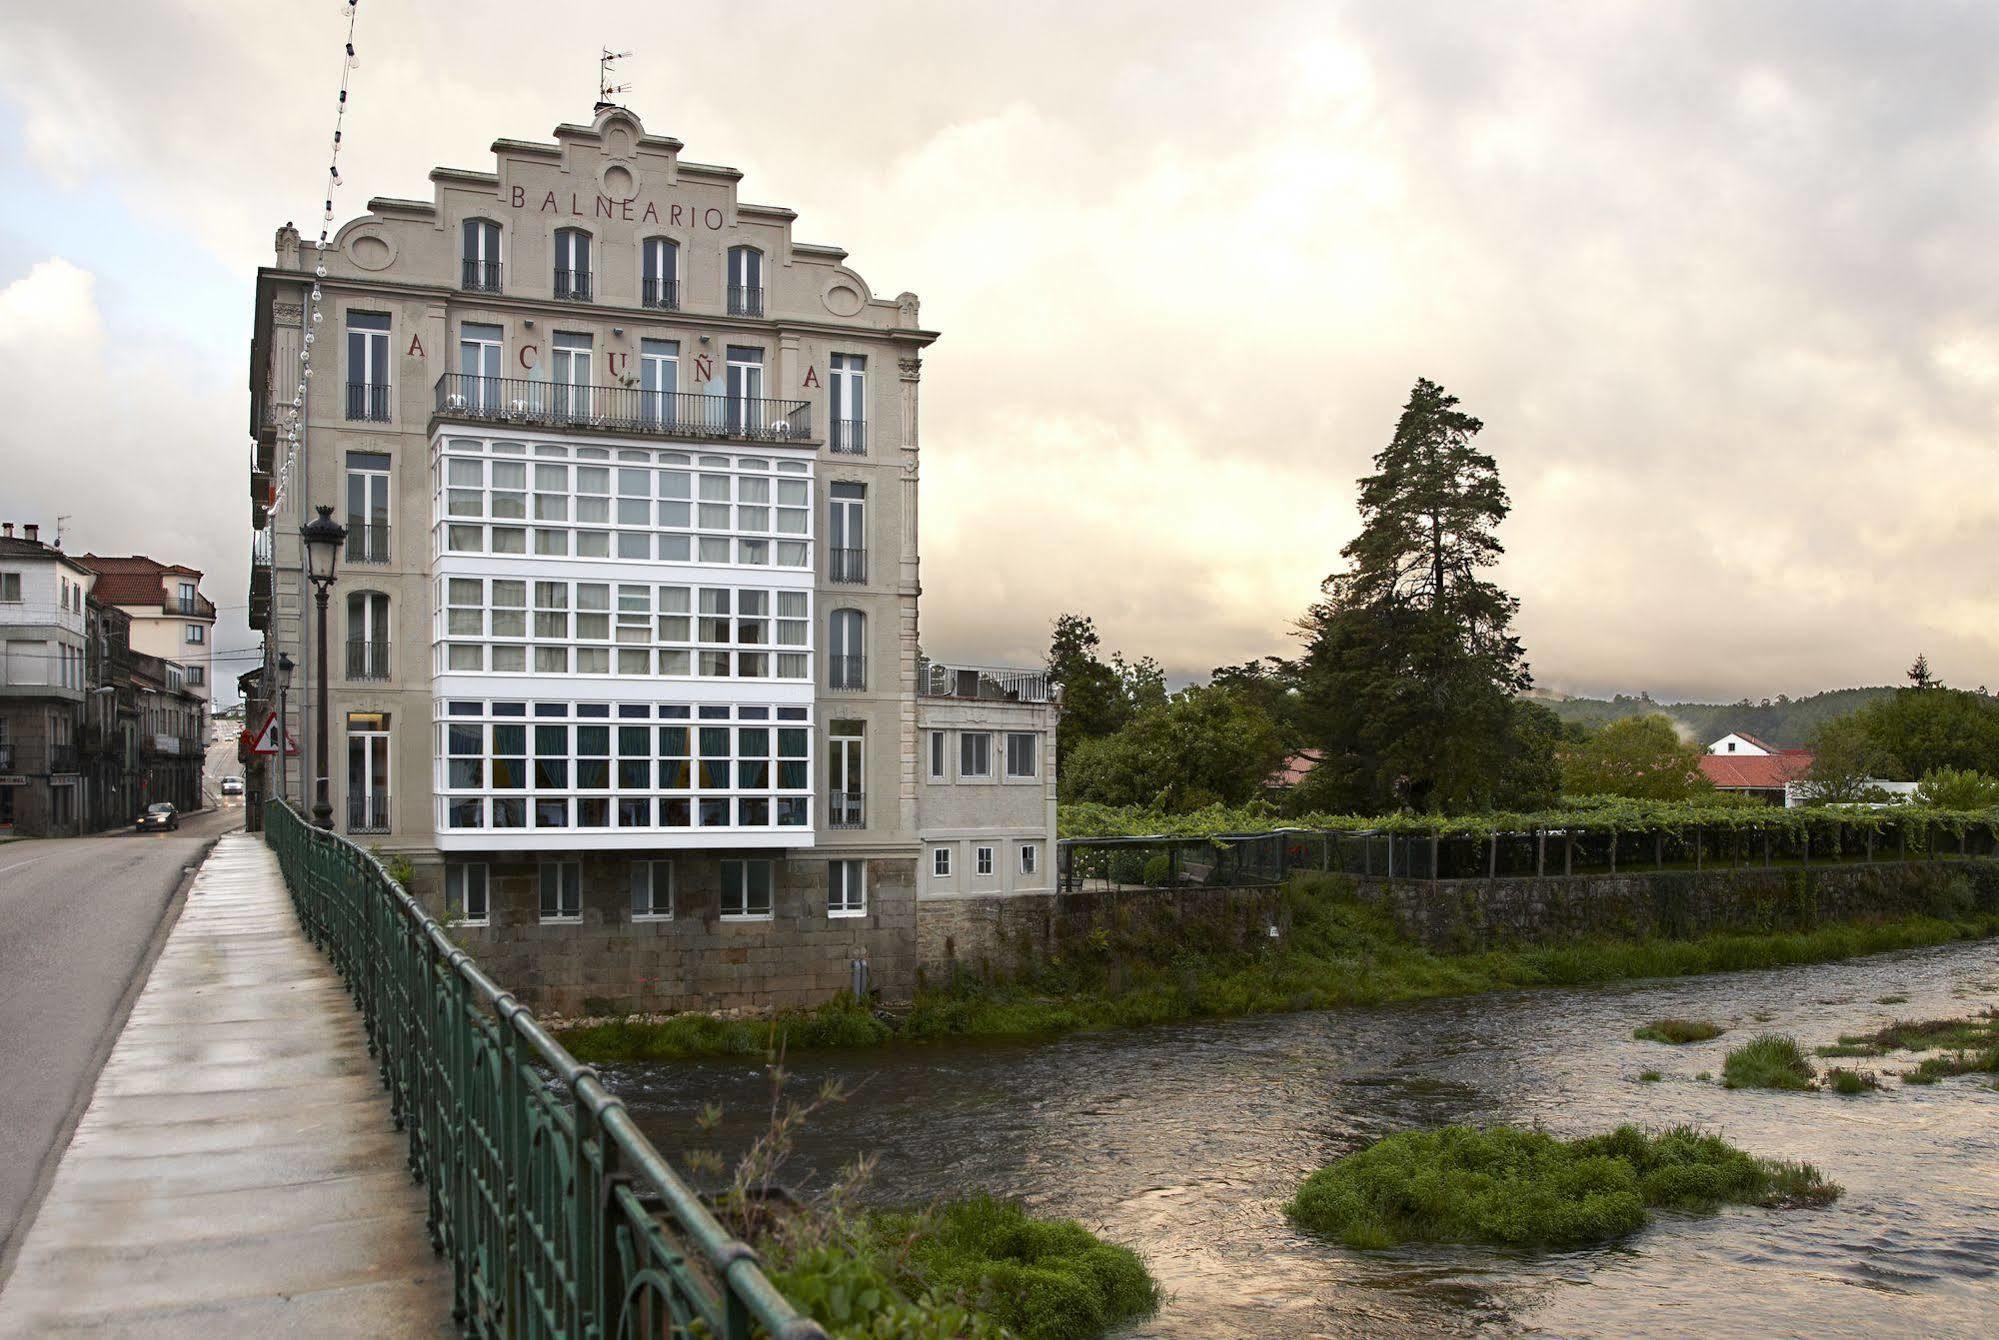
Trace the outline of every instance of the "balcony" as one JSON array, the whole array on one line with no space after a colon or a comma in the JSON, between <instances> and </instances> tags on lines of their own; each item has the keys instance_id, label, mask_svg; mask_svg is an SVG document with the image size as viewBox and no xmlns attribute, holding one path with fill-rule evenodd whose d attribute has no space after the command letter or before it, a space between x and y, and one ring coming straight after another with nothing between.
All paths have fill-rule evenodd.
<instances>
[{"instance_id":1,"label":"balcony","mask_svg":"<svg viewBox=\"0 0 1999 1340\"><path fill-rule=\"evenodd\" d=\"M502 277L502 263L495 261L468 260L462 262L462 286L463 291L496 294L503 292Z\"/></svg>"},{"instance_id":2,"label":"balcony","mask_svg":"<svg viewBox=\"0 0 1999 1340\"><path fill-rule=\"evenodd\" d=\"M390 387L385 383L351 383L346 384L346 418L351 421L388 422L390 418Z\"/></svg>"},{"instance_id":3,"label":"balcony","mask_svg":"<svg viewBox=\"0 0 1999 1340\"><path fill-rule=\"evenodd\" d=\"M864 690L866 686L866 657L862 655L832 655L827 657L829 672L828 688L835 690Z\"/></svg>"},{"instance_id":4,"label":"balcony","mask_svg":"<svg viewBox=\"0 0 1999 1340\"><path fill-rule=\"evenodd\" d=\"M866 455L866 422L860 419L834 419L830 425L829 450L838 454Z\"/></svg>"},{"instance_id":5,"label":"balcony","mask_svg":"<svg viewBox=\"0 0 1999 1340\"><path fill-rule=\"evenodd\" d=\"M592 276L588 271L568 270L555 270L554 275L554 295L557 299L588 303L592 301Z\"/></svg>"},{"instance_id":6,"label":"balcony","mask_svg":"<svg viewBox=\"0 0 1999 1340\"><path fill-rule=\"evenodd\" d=\"M51 746L48 751L48 771L52 774L75 773L79 767L79 751L74 744Z\"/></svg>"},{"instance_id":7,"label":"balcony","mask_svg":"<svg viewBox=\"0 0 1999 1340\"><path fill-rule=\"evenodd\" d=\"M178 756L181 752L181 740L172 734L156 732L150 736L151 752L156 755L169 756Z\"/></svg>"},{"instance_id":8,"label":"balcony","mask_svg":"<svg viewBox=\"0 0 1999 1340\"><path fill-rule=\"evenodd\" d=\"M436 383L435 418L557 428L568 428L680 438L709 438L804 444L812 440L809 402L715 396L699 393L651 391L629 386L599 386L447 373Z\"/></svg>"},{"instance_id":9,"label":"balcony","mask_svg":"<svg viewBox=\"0 0 1999 1340\"><path fill-rule=\"evenodd\" d=\"M734 316L760 317L764 315L764 289L760 287L731 286L728 291L728 314Z\"/></svg>"},{"instance_id":10,"label":"balcony","mask_svg":"<svg viewBox=\"0 0 1999 1340\"><path fill-rule=\"evenodd\" d=\"M349 517L345 556L349 563L385 564L391 561L390 526L384 522L366 522Z\"/></svg>"},{"instance_id":11,"label":"balcony","mask_svg":"<svg viewBox=\"0 0 1999 1340\"><path fill-rule=\"evenodd\" d=\"M261 631L267 624L273 596L274 585L272 532L266 528L253 532L249 574L248 607L249 622L252 629Z\"/></svg>"},{"instance_id":12,"label":"balcony","mask_svg":"<svg viewBox=\"0 0 1999 1340\"><path fill-rule=\"evenodd\" d=\"M837 548L828 550L828 578L831 583L860 584L866 582L866 550L858 548Z\"/></svg>"},{"instance_id":13,"label":"balcony","mask_svg":"<svg viewBox=\"0 0 1999 1340\"><path fill-rule=\"evenodd\" d=\"M679 311L680 303L678 282L670 279L645 279L642 284L642 305L648 308L672 311Z\"/></svg>"},{"instance_id":14,"label":"balcony","mask_svg":"<svg viewBox=\"0 0 1999 1340\"><path fill-rule=\"evenodd\" d=\"M835 829L859 829L865 826L864 794L856 792L830 792L829 797L829 827Z\"/></svg>"},{"instance_id":15,"label":"balcony","mask_svg":"<svg viewBox=\"0 0 1999 1340\"><path fill-rule=\"evenodd\" d=\"M391 800L387 794L350 794L347 799L347 832L352 833L386 833L390 832Z\"/></svg>"},{"instance_id":16,"label":"balcony","mask_svg":"<svg viewBox=\"0 0 1999 1340\"><path fill-rule=\"evenodd\" d=\"M922 660L919 664L919 693L924 696L986 701L1034 703L1048 703L1055 700L1045 671L988 667L952 666Z\"/></svg>"},{"instance_id":17,"label":"balcony","mask_svg":"<svg viewBox=\"0 0 1999 1340\"><path fill-rule=\"evenodd\" d=\"M390 644L385 640L350 640L346 643L346 679L351 680L385 680L389 678Z\"/></svg>"}]
</instances>

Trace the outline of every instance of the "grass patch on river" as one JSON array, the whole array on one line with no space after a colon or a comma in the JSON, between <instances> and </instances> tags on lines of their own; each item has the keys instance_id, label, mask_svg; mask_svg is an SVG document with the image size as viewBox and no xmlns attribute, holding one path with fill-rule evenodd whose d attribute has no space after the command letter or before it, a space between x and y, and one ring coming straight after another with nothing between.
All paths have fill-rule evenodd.
<instances>
[{"instance_id":1,"label":"grass patch on river","mask_svg":"<svg viewBox=\"0 0 1999 1340\"><path fill-rule=\"evenodd\" d=\"M1683 1126L1654 1135L1626 1125L1606 1135L1564 1141L1534 1129L1449 1127L1395 1134L1312 1173L1284 1209L1299 1226L1357 1249L1388 1248L1405 1242L1482 1243L1535 1248L1574 1248L1618 1239L1643 1228L1656 1208L1703 1213L1729 1203L1768 1206L1827 1205L1842 1192L1808 1165L1759 1159L1709 1134Z\"/></svg>"},{"instance_id":2,"label":"grass patch on river","mask_svg":"<svg viewBox=\"0 0 1999 1340\"><path fill-rule=\"evenodd\" d=\"M1963 1018L1893 1022L1872 1032L1842 1035L1836 1045L1817 1049L1822 1056L1881 1056L1893 1051L1937 1052L1901 1075L1905 1084L1930 1085L1944 1078L1969 1073L1999 1073L1999 1010L1988 1010Z\"/></svg>"},{"instance_id":3,"label":"grass patch on river","mask_svg":"<svg viewBox=\"0 0 1999 1340\"><path fill-rule=\"evenodd\" d=\"M762 1020L719 1020L699 1014L556 1025L559 1040L586 1063L668 1060L716 1054L755 1055L780 1041L787 1050L959 1037L1039 1037L1081 1030L1358 1005L1378 1005L1494 991L1804 965L1999 934L1999 915L1920 916L1884 922L1831 923L1800 931L1717 933L1690 939L1601 939L1556 946L1439 953L1401 937L1388 910L1355 899L1350 880L1310 874L1281 890L1280 937L1245 933L1239 917L1174 919L1162 905L1126 904L1116 921L1056 955L1009 974L963 974L959 982L920 988L911 1004L880 1017L849 1000Z\"/></svg>"},{"instance_id":4,"label":"grass patch on river","mask_svg":"<svg viewBox=\"0 0 1999 1340\"><path fill-rule=\"evenodd\" d=\"M1690 1020L1675 1018L1663 1018L1641 1026L1634 1030L1633 1038L1675 1045L1681 1045L1708 1040L1719 1036L1725 1031L1723 1027L1707 1020Z\"/></svg>"},{"instance_id":5,"label":"grass patch on river","mask_svg":"<svg viewBox=\"0 0 1999 1340\"><path fill-rule=\"evenodd\" d=\"M1742 1046L1728 1052L1723 1067L1723 1085L1729 1089L1756 1088L1779 1090L1811 1090L1817 1075L1813 1066L1795 1039L1773 1033L1761 1035Z\"/></svg>"}]
</instances>

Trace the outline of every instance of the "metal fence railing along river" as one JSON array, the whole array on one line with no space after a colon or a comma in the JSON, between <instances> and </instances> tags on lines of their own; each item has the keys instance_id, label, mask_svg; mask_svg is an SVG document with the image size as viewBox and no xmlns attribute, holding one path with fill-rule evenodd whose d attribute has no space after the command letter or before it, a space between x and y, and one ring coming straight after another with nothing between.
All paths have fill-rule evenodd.
<instances>
[{"instance_id":1,"label":"metal fence railing along river","mask_svg":"<svg viewBox=\"0 0 1999 1340\"><path fill-rule=\"evenodd\" d=\"M639 1130L619 1099L549 1036L525 1006L491 980L369 853L334 834L315 829L287 805L272 804L265 828L306 931L344 978L362 1015L398 1127L409 1134L409 1171L427 1188L430 1237L452 1263L456 1313L469 1334L484 1337L688 1337L698 1334L733 1340L764 1334L791 1340L825 1334L778 1292L747 1245L735 1239Z\"/></svg>"}]
</instances>

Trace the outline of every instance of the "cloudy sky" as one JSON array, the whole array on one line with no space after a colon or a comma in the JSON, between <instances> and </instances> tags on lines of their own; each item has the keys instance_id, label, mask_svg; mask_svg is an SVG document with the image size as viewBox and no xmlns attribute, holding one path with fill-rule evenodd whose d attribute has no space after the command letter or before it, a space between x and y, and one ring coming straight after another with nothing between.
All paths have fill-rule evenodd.
<instances>
[{"instance_id":1,"label":"cloudy sky","mask_svg":"<svg viewBox=\"0 0 1999 1340\"><path fill-rule=\"evenodd\" d=\"M1482 418L1515 503L1504 566L1537 678L1548 688L1726 699L1895 680L1920 648L1951 682L1999 684L1999 458L1992 449L1999 402L1999 7L1983 4L1068 4L614 7L574 26L544 4L361 0L342 217L374 194L427 197L433 163L488 169L495 136L546 139L557 122L589 120L598 41L634 49L624 101L698 160L741 167L744 199L795 207L800 239L841 244L878 294L914 289L942 339L924 380L924 644L941 658L1034 662L1058 611L1092 613L1111 646L1158 657L1177 677L1294 646L1287 630L1354 530L1353 491L1417 376L1440 380ZM340 0L134 0L115 19L104 6L9 6L0 19L0 210L0 517L64 524L69 548L148 552L203 567L222 614L221 649L247 648L247 365L252 278L282 220L310 221L322 186L344 25Z\"/></svg>"}]
</instances>

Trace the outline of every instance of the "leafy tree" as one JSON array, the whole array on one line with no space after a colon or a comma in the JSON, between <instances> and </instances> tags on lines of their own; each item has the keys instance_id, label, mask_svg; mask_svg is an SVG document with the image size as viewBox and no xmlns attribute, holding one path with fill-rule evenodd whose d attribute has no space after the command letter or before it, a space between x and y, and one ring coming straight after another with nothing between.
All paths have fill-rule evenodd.
<instances>
[{"instance_id":1,"label":"leafy tree","mask_svg":"<svg viewBox=\"0 0 1999 1340\"><path fill-rule=\"evenodd\" d=\"M1143 805L1178 813L1216 803L1241 804L1253 798L1284 756L1283 741L1268 716L1258 705L1229 688L1195 685L1142 712L1115 734L1079 742L1059 778L1063 799L1115 805Z\"/></svg>"},{"instance_id":2,"label":"leafy tree","mask_svg":"<svg viewBox=\"0 0 1999 1340\"><path fill-rule=\"evenodd\" d=\"M1346 810L1410 807L1422 811L1462 809L1491 803L1515 750L1513 696L1532 685L1520 643L1510 627L1518 602L1481 574L1503 553L1494 531L1510 509L1494 460L1472 444L1483 425L1438 384L1418 380L1389 443L1374 459L1375 471L1360 481L1361 532L1341 551L1349 567L1328 577L1300 627L1307 642L1301 678L1310 735L1324 756L1317 790L1337 796Z\"/></svg>"},{"instance_id":3,"label":"leafy tree","mask_svg":"<svg viewBox=\"0 0 1999 1340\"><path fill-rule=\"evenodd\" d=\"M1801 782L1807 802L1823 804L1854 803L1873 800L1880 790L1871 784L1870 778L1889 777L1900 770L1898 762L1882 750L1863 719L1865 712L1857 712L1825 722L1814 734L1811 743L1815 758Z\"/></svg>"},{"instance_id":4,"label":"leafy tree","mask_svg":"<svg viewBox=\"0 0 1999 1340\"><path fill-rule=\"evenodd\" d=\"M1586 742L1571 749L1562 765L1563 791L1570 796L1609 795L1677 802L1712 789L1700 772L1701 747L1691 742L1683 742L1668 717L1657 715L1624 718L1604 726Z\"/></svg>"},{"instance_id":5,"label":"leafy tree","mask_svg":"<svg viewBox=\"0 0 1999 1340\"><path fill-rule=\"evenodd\" d=\"M1550 708L1529 699L1516 698L1513 703L1513 724L1509 744L1509 754L1492 802L1499 809L1520 812L1549 808L1558 803L1562 787L1562 771L1558 756L1568 740L1581 738L1588 733L1582 727L1563 722Z\"/></svg>"},{"instance_id":6,"label":"leafy tree","mask_svg":"<svg viewBox=\"0 0 1999 1340\"><path fill-rule=\"evenodd\" d=\"M1922 777L1914 797L1916 803L1944 809L1969 810L1999 808L1999 778L1973 770L1941 768L1932 770Z\"/></svg>"},{"instance_id":7,"label":"leafy tree","mask_svg":"<svg viewBox=\"0 0 1999 1340\"><path fill-rule=\"evenodd\" d=\"M1121 653L1113 653L1111 667L1117 678L1126 703L1127 716L1152 708L1164 705L1168 697L1163 669L1151 656L1143 656L1135 662L1127 663Z\"/></svg>"},{"instance_id":8,"label":"leafy tree","mask_svg":"<svg viewBox=\"0 0 1999 1340\"><path fill-rule=\"evenodd\" d=\"M1261 708L1277 727L1288 748L1294 750L1305 742L1301 734L1298 666L1276 655L1238 665L1218 667L1212 671L1209 683L1212 687L1228 689Z\"/></svg>"},{"instance_id":9,"label":"leafy tree","mask_svg":"<svg viewBox=\"0 0 1999 1340\"><path fill-rule=\"evenodd\" d=\"M1128 700L1120 675L1097 656L1101 638L1088 615L1063 614L1055 621L1047 665L1048 677L1062 689L1062 716L1058 738L1058 777L1064 771L1071 749L1082 741L1112 734L1129 718Z\"/></svg>"},{"instance_id":10,"label":"leafy tree","mask_svg":"<svg viewBox=\"0 0 1999 1340\"><path fill-rule=\"evenodd\" d=\"M1915 661L1906 673L1912 687L1919 689L1926 689L1943 687L1940 681L1932 674L1925 654L1919 653Z\"/></svg>"},{"instance_id":11,"label":"leafy tree","mask_svg":"<svg viewBox=\"0 0 1999 1340\"><path fill-rule=\"evenodd\" d=\"M1940 768L1973 769L1999 775L1999 704L1977 693L1940 687L1903 689L1854 713L1884 764L1876 776L1893 779L1916 777Z\"/></svg>"}]
</instances>

